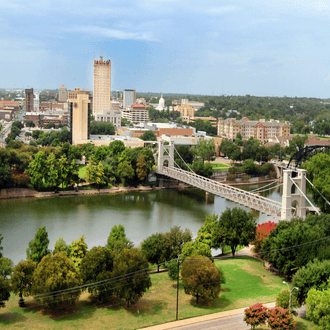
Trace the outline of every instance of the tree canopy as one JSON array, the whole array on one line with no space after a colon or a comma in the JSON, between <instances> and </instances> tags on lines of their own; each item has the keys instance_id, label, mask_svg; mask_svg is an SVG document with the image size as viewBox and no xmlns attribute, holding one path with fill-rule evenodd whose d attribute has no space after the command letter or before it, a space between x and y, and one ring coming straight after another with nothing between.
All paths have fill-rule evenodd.
<instances>
[{"instance_id":1,"label":"tree canopy","mask_svg":"<svg viewBox=\"0 0 330 330\"><path fill-rule=\"evenodd\" d=\"M29 242L29 246L27 250L26 251L27 255L27 259L31 259L33 261L38 265L44 256L48 255L51 252L48 248L49 243L48 234L44 225L38 229L34 239Z\"/></svg>"}]
</instances>

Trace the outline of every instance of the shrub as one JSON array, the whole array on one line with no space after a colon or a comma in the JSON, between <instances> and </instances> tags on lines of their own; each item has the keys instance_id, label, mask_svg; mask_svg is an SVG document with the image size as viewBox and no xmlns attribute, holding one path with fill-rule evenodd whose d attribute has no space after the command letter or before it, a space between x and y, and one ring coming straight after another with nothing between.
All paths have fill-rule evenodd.
<instances>
[{"instance_id":1,"label":"shrub","mask_svg":"<svg viewBox=\"0 0 330 330\"><path fill-rule=\"evenodd\" d=\"M265 307L260 303L256 303L255 305L248 307L250 308L245 309L244 313L245 315L244 320L247 324L252 326L250 327L255 330L255 327L266 323L268 316L268 309Z\"/></svg>"},{"instance_id":2,"label":"shrub","mask_svg":"<svg viewBox=\"0 0 330 330\"><path fill-rule=\"evenodd\" d=\"M276 306L285 309L289 309L290 295L290 294L289 290L283 290L277 295L276 300ZM300 304L298 302L297 296L295 293L296 291L294 290L291 295L291 307L292 313L293 315L297 315L297 312L293 311L293 309L301 307L300 306Z\"/></svg>"},{"instance_id":3,"label":"shrub","mask_svg":"<svg viewBox=\"0 0 330 330\"><path fill-rule=\"evenodd\" d=\"M293 317L290 313L288 309L284 309L280 307L276 307L271 309L270 309L268 313L268 323L269 327L273 330L278 330L276 329L282 330L284 329L291 330L295 329L296 323L293 319Z\"/></svg>"}]
</instances>

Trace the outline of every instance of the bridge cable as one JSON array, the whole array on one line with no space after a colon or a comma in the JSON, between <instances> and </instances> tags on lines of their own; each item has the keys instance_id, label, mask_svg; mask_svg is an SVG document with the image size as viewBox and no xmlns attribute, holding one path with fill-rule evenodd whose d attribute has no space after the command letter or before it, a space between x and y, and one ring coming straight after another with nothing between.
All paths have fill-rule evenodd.
<instances>
[{"instance_id":1,"label":"bridge cable","mask_svg":"<svg viewBox=\"0 0 330 330\"><path fill-rule=\"evenodd\" d=\"M313 208L317 214L321 214L320 213L316 208L311 202L308 198L302 191L295 181L290 177L290 179L294 184L300 192L310 204Z\"/></svg>"},{"instance_id":2,"label":"bridge cable","mask_svg":"<svg viewBox=\"0 0 330 330\"><path fill-rule=\"evenodd\" d=\"M168 155L178 167L178 168L182 170L182 169L171 156L170 154L163 144L162 144L164 148L164 149L167 153ZM161 141L160 143L162 143Z\"/></svg>"},{"instance_id":3,"label":"bridge cable","mask_svg":"<svg viewBox=\"0 0 330 330\"><path fill-rule=\"evenodd\" d=\"M315 186L305 175L305 178L316 190L322 197L326 202L329 206L330 204L330 203L324 196Z\"/></svg>"},{"instance_id":4,"label":"bridge cable","mask_svg":"<svg viewBox=\"0 0 330 330\"><path fill-rule=\"evenodd\" d=\"M196 174L184 160L179 153L175 147L174 143L173 145L174 149L177 153L186 166L190 169L189 170Z\"/></svg>"},{"instance_id":5,"label":"bridge cable","mask_svg":"<svg viewBox=\"0 0 330 330\"><path fill-rule=\"evenodd\" d=\"M251 191L250 192L252 193L264 188L269 186L276 182L277 181L278 181L283 177L281 177L276 180L272 182L271 183L259 188L255 189Z\"/></svg>"}]
</instances>

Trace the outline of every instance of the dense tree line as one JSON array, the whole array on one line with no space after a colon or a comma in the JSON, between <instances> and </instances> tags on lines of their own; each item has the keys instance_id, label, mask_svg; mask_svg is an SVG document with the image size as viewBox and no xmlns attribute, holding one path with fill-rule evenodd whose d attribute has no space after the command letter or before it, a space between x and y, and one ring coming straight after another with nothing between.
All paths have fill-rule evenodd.
<instances>
[{"instance_id":1,"label":"dense tree line","mask_svg":"<svg viewBox=\"0 0 330 330\"><path fill-rule=\"evenodd\" d=\"M113 124L109 122L93 121L90 124L90 134L97 135L114 135L115 133L115 128Z\"/></svg>"}]
</instances>

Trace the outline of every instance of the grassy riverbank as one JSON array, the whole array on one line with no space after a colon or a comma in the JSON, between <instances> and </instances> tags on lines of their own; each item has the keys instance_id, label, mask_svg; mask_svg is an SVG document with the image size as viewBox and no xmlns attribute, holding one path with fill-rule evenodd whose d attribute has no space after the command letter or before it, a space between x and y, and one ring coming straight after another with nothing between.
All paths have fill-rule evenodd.
<instances>
[{"instance_id":1,"label":"grassy riverbank","mask_svg":"<svg viewBox=\"0 0 330 330\"><path fill-rule=\"evenodd\" d=\"M106 304L99 303L86 293L82 294L80 300L74 308L61 311L53 312L31 300L27 302L27 307L23 309L19 308L17 297L13 297L0 312L0 327L7 329L15 328L26 329L71 329L75 328L84 329L134 329L172 321L175 320L176 310L176 285L168 279L167 273L151 274L152 286L139 302L128 309L123 301L112 301ZM195 299L185 294L182 283L180 283L179 300L179 318L181 319L250 306L257 302L267 303L275 301L276 294L283 289L282 278L273 275L264 270L262 262L246 257L238 257L234 259L216 260L216 265L222 268L226 276L226 283L222 287L220 297L214 301L197 304Z\"/></svg>"}]
</instances>

